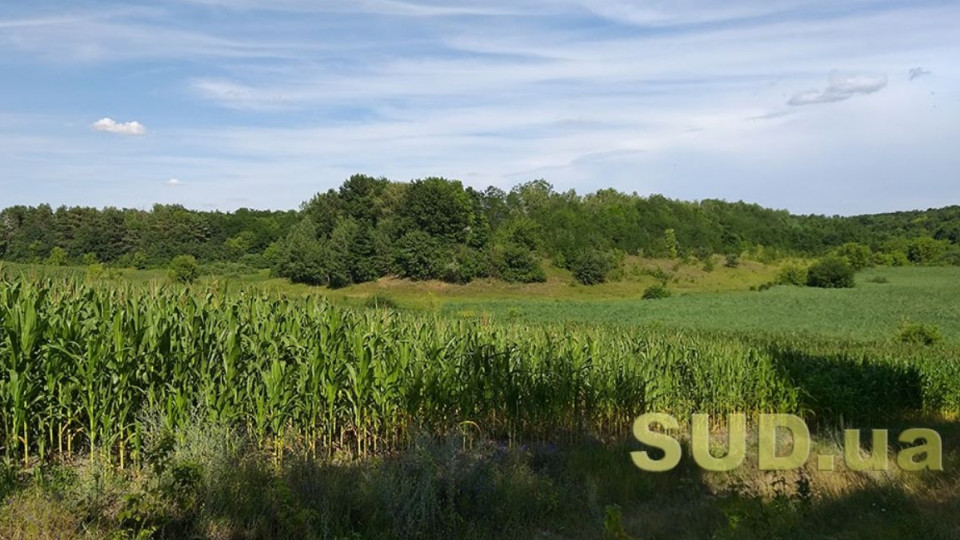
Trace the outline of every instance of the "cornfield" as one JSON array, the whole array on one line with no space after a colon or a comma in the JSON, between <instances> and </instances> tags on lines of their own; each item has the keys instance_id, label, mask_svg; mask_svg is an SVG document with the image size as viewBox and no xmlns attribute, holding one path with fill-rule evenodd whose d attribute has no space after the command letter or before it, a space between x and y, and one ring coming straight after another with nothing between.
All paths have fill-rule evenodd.
<instances>
[{"instance_id":1,"label":"cornfield","mask_svg":"<svg viewBox=\"0 0 960 540\"><path fill-rule=\"evenodd\" d=\"M140 458L145 414L154 414L171 433L195 416L242 430L278 460L292 448L315 455L342 452L358 455L404 448L416 433L443 433L452 429L476 430L489 437L513 443L589 436L610 437L628 434L634 416L651 409L683 416L692 412L802 412L817 405L805 384L830 384L784 368L785 357L798 366L824 358L792 348L705 335L587 327L525 326L336 306L314 297L284 297L253 289L232 291L109 283L91 284L69 277L0 276L0 443L7 461L23 461L88 452L121 465ZM870 361L863 352L847 351L839 362L878 373L877 381L898 382L904 374L918 373L920 407L956 408L957 365L895 356ZM822 365L810 363L819 373L831 377ZM913 407L913 393L901 400Z\"/></svg>"}]
</instances>

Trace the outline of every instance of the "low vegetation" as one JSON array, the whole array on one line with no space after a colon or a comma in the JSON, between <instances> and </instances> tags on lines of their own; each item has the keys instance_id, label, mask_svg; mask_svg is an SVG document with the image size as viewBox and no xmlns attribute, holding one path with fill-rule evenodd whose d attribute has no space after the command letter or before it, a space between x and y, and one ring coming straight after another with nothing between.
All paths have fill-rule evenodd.
<instances>
[{"instance_id":1,"label":"low vegetation","mask_svg":"<svg viewBox=\"0 0 960 540\"><path fill-rule=\"evenodd\" d=\"M828 288L851 288L855 286L855 269L845 258L837 256L828 256L816 262L807 269L807 277L806 284L811 287Z\"/></svg>"}]
</instances>

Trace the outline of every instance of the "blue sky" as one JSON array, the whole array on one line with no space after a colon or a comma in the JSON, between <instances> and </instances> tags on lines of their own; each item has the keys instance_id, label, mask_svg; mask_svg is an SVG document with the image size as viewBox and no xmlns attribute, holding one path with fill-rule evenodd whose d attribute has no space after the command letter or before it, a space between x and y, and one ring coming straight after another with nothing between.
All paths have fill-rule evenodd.
<instances>
[{"instance_id":1,"label":"blue sky","mask_svg":"<svg viewBox=\"0 0 960 540\"><path fill-rule=\"evenodd\" d=\"M202 209L289 208L359 172L403 181L426 176L456 178L471 186L509 186L543 177L559 189L583 193L602 188L687 199L740 199L799 212L851 214L960 204L960 2L845 0L750 0L741 2L605 0L498 0L445 2L420 0L156 0L149 2L6 2L0 4L0 203L148 207L156 201Z\"/></svg>"}]
</instances>

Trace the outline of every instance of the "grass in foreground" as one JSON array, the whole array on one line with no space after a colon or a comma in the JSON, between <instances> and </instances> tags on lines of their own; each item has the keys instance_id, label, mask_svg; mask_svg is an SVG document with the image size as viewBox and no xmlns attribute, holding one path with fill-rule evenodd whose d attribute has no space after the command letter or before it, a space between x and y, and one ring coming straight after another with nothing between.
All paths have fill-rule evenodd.
<instances>
[{"instance_id":1,"label":"grass in foreground","mask_svg":"<svg viewBox=\"0 0 960 540\"><path fill-rule=\"evenodd\" d=\"M543 539L802 538L956 538L960 531L959 427L955 422L936 425L944 439L946 472L921 474L900 472L860 473L839 468L834 472L818 472L809 465L800 471L758 472L751 452L744 467L729 473L703 473L686 457L677 468L664 474L636 470L629 457L636 444L590 442L506 446L462 431L442 438L424 437L406 451L362 460L297 457L276 465L256 445L230 429L199 421L172 432L161 429L149 432L151 460L142 467L124 470L84 458L65 463L51 462L19 475L1 467L0 539L171 538L257 539L280 538L539 538ZM833 441L840 437L827 430L819 438L814 451L839 452Z\"/></svg>"}]
</instances>

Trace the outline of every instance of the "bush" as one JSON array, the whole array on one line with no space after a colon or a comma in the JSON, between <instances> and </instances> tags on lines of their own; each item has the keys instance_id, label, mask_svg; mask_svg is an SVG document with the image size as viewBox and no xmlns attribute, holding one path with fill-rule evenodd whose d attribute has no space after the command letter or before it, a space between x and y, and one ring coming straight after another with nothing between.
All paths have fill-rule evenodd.
<instances>
[{"instance_id":1,"label":"bush","mask_svg":"<svg viewBox=\"0 0 960 540\"><path fill-rule=\"evenodd\" d=\"M52 266L64 266L67 264L68 256L66 250L58 246L52 248L48 257L45 263Z\"/></svg>"},{"instance_id":2,"label":"bush","mask_svg":"<svg viewBox=\"0 0 960 540\"><path fill-rule=\"evenodd\" d=\"M808 269L807 286L823 288L851 288L855 286L854 276L855 272L853 268L847 260L841 257L835 256L828 256L815 263Z\"/></svg>"},{"instance_id":3,"label":"bush","mask_svg":"<svg viewBox=\"0 0 960 540\"><path fill-rule=\"evenodd\" d=\"M901 327L898 337L901 342L906 343L930 346L935 344L942 340L942 336L938 327L919 323L905 323Z\"/></svg>"},{"instance_id":4,"label":"bush","mask_svg":"<svg viewBox=\"0 0 960 540\"><path fill-rule=\"evenodd\" d=\"M802 266L794 264L790 264L783 267L778 274L777 283L785 285L802 286L806 285L808 277L808 270Z\"/></svg>"},{"instance_id":5,"label":"bush","mask_svg":"<svg viewBox=\"0 0 960 540\"><path fill-rule=\"evenodd\" d=\"M947 243L930 237L918 237L911 240L908 244L906 254L907 259L911 262L917 264L931 264L936 262L941 258L945 251Z\"/></svg>"},{"instance_id":6,"label":"bush","mask_svg":"<svg viewBox=\"0 0 960 540\"><path fill-rule=\"evenodd\" d=\"M729 253L731 254L726 255L725 262L725 266L729 268L738 268L740 260L739 254L733 253Z\"/></svg>"},{"instance_id":7,"label":"bush","mask_svg":"<svg viewBox=\"0 0 960 540\"><path fill-rule=\"evenodd\" d=\"M193 283L199 276L199 266L195 258L189 255L181 255L173 258L168 271L170 279L178 283Z\"/></svg>"},{"instance_id":8,"label":"bush","mask_svg":"<svg viewBox=\"0 0 960 540\"><path fill-rule=\"evenodd\" d=\"M868 282L878 284L885 284L889 283L889 279L884 276L876 276L867 280Z\"/></svg>"},{"instance_id":9,"label":"bush","mask_svg":"<svg viewBox=\"0 0 960 540\"><path fill-rule=\"evenodd\" d=\"M955 248L949 251L943 255L942 259L944 263L954 266L960 266L960 249Z\"/></svg>"},{"instance_id":10,"label":"bush","mask_svg":"<svg viewBox=\"0 0 960 540\"><path fill-rule=\"evenodd\" d=\"M446 264L443 269L441 277L442 280L449 283L464 284L468 283L474 279L486 277L490 276L490 264L489 259L486 254L475 249L464 246L459 246L455 255L454 260Z\"/></svg>"},{"instance_id":11,"label":"bush","mask_svg":"<svg viewBox=\"0 0 960 540\"><path fill-rule=\"evenodd\" d=\"M524 246L514 243L510 243L496 248L494 257L496 270L500 278L506 281L529 283L546 281L546 274L535 254Z\"/></svg>"},{"instance_id":12,"label":"bush","mask_svg":"<svg viewBox=\"0 0 960 540\"><path fill-rule=\"evenodd\" d=\"M670 291L663 285L658 284L649 287L645 289L642 298L645 299L658 299L667 298L672 295Z\"/></svg>"},{"instance_id":13,"label":"bush","mask_svg":"<svg viewBox=\"0 0 960 540\"><path fill-rule=\"evenodd\" d=\"M597 250L589 250L581 253L575 260L571 266L571 269L576 280L582 284L587 285L592 285L602 283L606 281L608 272L614 267L613 262L609 256Z\"/></svg>"},{"instance_id":14,"label":"bush","mask_svg":"<svg viewBox=\"0 0 960 540\"><path fill-rule=\"evenodd\" d=\"M702 269L706 272L712 272L715 268L715 263L712 255L706 255Z\"/></svg>"},{"instance_id":15,"label":"bush","mask_svg":"<svg viewBox=\"0 0 960 540\"><path fill-rule=\"evenodd\" d=\"M836 249L835 254L841 257L846 258L855 271L871 266L873 258L872 250L867 246L854 242L849 242Z\"/></svg>"}]
</instances>

